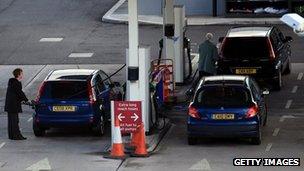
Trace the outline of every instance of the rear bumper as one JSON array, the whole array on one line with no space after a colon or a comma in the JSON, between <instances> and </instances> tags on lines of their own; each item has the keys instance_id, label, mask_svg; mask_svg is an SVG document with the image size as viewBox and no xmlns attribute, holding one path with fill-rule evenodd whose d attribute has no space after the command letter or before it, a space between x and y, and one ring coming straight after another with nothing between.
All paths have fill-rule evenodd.
<instances>
[{"instance_id":1,"label":"rear bumper","mask_svg":"<svg viewBox=\"0 0 304 171\"><path fill-rule=\"evenodd\" d=\"M42 127L62 127L81 126L89 126L96 125L96 117L95 119L94 115L77 116L69 117L61 117L42 115L36 115L35 117L34 115L33 121L38 125Z\"/></svg>"},{"instance_id":2,"label":"rear bumper","mask_svg":"<svg viewBox=\"0 0 304 171\"><path fill-rule=\"evenodd\" d=\"M193 137L249 137L257 137L258 135L258 127L259 123L256 121L245 121L234 123L214 123L201 121L193 123L188 121L187 128L187 130L188 136Z\"/></svg>"},{"instance_id":3,"label":"rear bumper","mask_svg":"<svg viewBox=\"0 0 304 171\"><path fill-rule=\"evenodd\" d=\"M277 70L272 66L262 66L260 67L256 67L257 68L260 68L256 74L251 74L250 76L254 77L255 79L263 81L267 81L275 79L277 76ZM238 75L236 74L235 73L235 68L239 68L237 67L233 67L225 65L220 67L217 70L218 74L223 74L234 75ZM251 67L255 68L255 67L253 66L248 66L250 69Z\"/></svg>"}]
</instances>

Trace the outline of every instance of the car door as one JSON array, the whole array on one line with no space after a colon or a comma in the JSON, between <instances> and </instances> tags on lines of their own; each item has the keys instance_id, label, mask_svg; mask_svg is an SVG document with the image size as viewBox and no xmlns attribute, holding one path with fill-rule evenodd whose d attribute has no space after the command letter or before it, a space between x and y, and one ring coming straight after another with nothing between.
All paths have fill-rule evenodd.
<instances>
[{"instance_id":1,"label":"car door","mask_svg":"<svg viewBox=\"0 0 304 171\"><path fill-rule=\"evenodd\" d=\"M97 104L98 108L97 110L101 111L100 108L101 104L103 107L105 111L106 109L104 108L104 106L105 108L104 103L105 96L103 92L105 91L105 86L103 85L101 76L98 74L97 74L93 77L93 81L92 81L94 86L94 90L97 97Z\"/></svg>"},{"instance_id":2,"label":"car door","mask_svg":"<svg viewBox=\"0 0 304 171\"><path fill-rule=\"evenodd\" d=\"M257 83L252 79L250 79L250 85L253 95L255 101L256 101L259 108L261 117L263 121L264 121L264 120L266 116L266 105L264 97L263 98L262 93Z\"/></svg>"},{"instance_id":3,"label":"car door","mask_svg":"<svg viewBox=\"0 0 304 171\"><path fill-rule=\"evenodd\" d=\"M284 36L282 32L276 28L274 28L273 33L273 38L275 39L274 48L276 52L276 54L278 58L278 63L281 62L281 66L286 66L285 63L286 65L287 57L286 44L284 42ZM283 69L282 67L281 69Z\"/></svg>"},{"instance_id":4,"label":"car door","mask_svg":"<svg viewBox=\"0 0 304 171\"><path fill-rule=\"evenodd\" d=\"M286 38L282 32L278 29L278 38L283 45L283 51L282 49L284 65L286 67L288 65L288 61L291 54L291 48L289 42L286 41Z\"/></svg>"},{"instance_id":5,"label":"car door","mask_svg":"<svg viewBox=\"0 0 304 171\"><path fill-rule=\"evenodd\" d=\"M101 72L100 70L99 75L102 79L101 82L102 85L103 83L104 89L102 93L103 93L103 104L105 108L108 113L109 114L110 114L111 102L111 100L114 100L112 96L113 96L112 93L111 87L112 83L110 79L106 73L102 71Z\"/></svg>"}]
</instances>

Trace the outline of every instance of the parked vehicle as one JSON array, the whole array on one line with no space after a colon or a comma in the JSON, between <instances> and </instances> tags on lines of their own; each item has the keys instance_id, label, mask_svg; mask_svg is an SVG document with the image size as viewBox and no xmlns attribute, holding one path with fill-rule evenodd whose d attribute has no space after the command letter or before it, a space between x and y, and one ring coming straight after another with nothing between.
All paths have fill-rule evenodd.
<instances>
[{"instance_id":1,"label":"parked vehicle","mask_svg":"<svg viewBox=\"0 0 304 171\"><path fill-rule=\"evenodd\" d=\"M260 144L262 137L262 126L267 124L267 109L264 97L267 94L269 94L269 90L261 91L258 85L250 76L212 76L210 77L203 77L200 82L195 92L193 99L189 105L187 127L189 145L193 145L196 144L199 137L240 137L251 138L251 142L254 144Z\"/></svg>"},{"instance_id":2,"label":"parked vehicle","mask_svg":"<svg viewBox=\"0 0 304 171\"><path fill-rule=\"evenodd\" d=\"M239 27L230 29L223 41L220 52L220 59L218 63L218 74L225 74L250 75L257 79L257 81L264 80L271 83L276 90L280 90L282 86L282 74L289 74L291 71L291 50L290 43L293 39L289 36L285 36L277 27Z\"/></svg>"},{"instance_id":3,"label":"parked vehicle","mask_svg":"<svg viewBox=\"0 0 304 171\"><path fill-rule=\"evenodd\" d=\"M55 70L50 73L43 82L39 90L36 100L35 114L33 116L33 131L36 136L43 136L46 130L53 127L86 126L92 128L92 130L97 135L104 135L106 120L110 118L110 100L121 100L122 96L122 93L118 87L117 83L113 83L106 73L101 70L71 69L66 70Z\"/></svg>"}]
</instances>

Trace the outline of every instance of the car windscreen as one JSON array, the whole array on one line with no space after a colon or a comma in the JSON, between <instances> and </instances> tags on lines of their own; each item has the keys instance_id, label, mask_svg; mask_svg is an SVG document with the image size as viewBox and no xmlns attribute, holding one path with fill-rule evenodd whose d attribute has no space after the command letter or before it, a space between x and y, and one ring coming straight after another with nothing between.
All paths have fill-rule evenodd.
<instances>
[{"instance_id":1,"label":"car windscreen","mask_svg":"<svg viewBox=\"0 0 304 171\"><path fill-rule=\"evenodd\" d=\"M42 99L45 98L53 99L68 100L79 99L84 100L88 100L89 96L88 95L88 85L87 81L49 81L45 83L41 97Z\"/></svg>"},{"instance_id":2,"label":"car windscreen","mask_svg":"<svg viewBox=\"0 0 304 171\"><path fill-rule=\"evenodd\" d=\"M259 59L268 59L269 57L269 53L267 39L266 37L241 37L243 38L237 37L227 37L222 48L222 56L227 59L246 59L250 60Z\"/></svg>"},{"instance_id":3,"label":"car windscreen","mask_svg":"<svg viewBox=\"0 0 304 171\"><path fill-rule=\"evenodd\" d=\"M221 86L212 86L204 87L198 91L197 95L196 96L196 102L199 106L209 108L221 108L219 107L233 108L246 107L250 106L251 102L252 102L251 97L249 90L243 87L239 86L225 86L219 85Z\"/></svg>"}]
</instances>

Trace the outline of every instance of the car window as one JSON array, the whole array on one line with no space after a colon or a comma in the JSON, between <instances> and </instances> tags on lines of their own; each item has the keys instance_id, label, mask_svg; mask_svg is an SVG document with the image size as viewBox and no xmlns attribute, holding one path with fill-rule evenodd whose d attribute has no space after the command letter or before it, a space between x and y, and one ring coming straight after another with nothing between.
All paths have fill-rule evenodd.
<instances>
[{"instance_id":1,"label":"car window","mask_svg":"<svg viewBox=\"0 0 304 171\"><path fill-rule=\"evenodd\" d=\"M198 92L197 96L196 101L199 106L210 108L217 107L247 107L249 106L251 101L251 97L249 92L246 88L237 86L212 86L210 87L205 87Z\"/></svg>"},{"instance_id":2,"label":"car window","mask_svg":"<svg viewBox=\"0 0 304 171\"><path fill-rule=\"evenodd\" d=\"M77 99L82 99L87 100L88 98L88 86L87 81L49 81L47 82L46 83L44 89L43 87L43 92L41 93L41 97L42 99L47 98L54 99L67 100L72 99L70 100Z\"/></svg>"},{"instance_id":3,"label":"car window","mask_svg":"<svg viewBox=\"0 0 304 171\"><path fill-rule=\"evenodd\" d=\"M222 48L223 48L223 57L227 59L235 59L233 60L242 59L252 60L259 59L268 59L269 57L269 52L268 48L267 39L266 37L233 37L229 38L226 38L226 40Z\"/></svg>"},{"instance_id":4,"label":"car window","mask_svg":"<svg viewBox=\"0 0 304 171\"><path fill-rule=\"evenodd\" d=\"M101 77L103 80L103 82L106 88L109 88L112 83L111 80L107 74L102 71L100 73Z\"/></svg>"}]
</instances>

